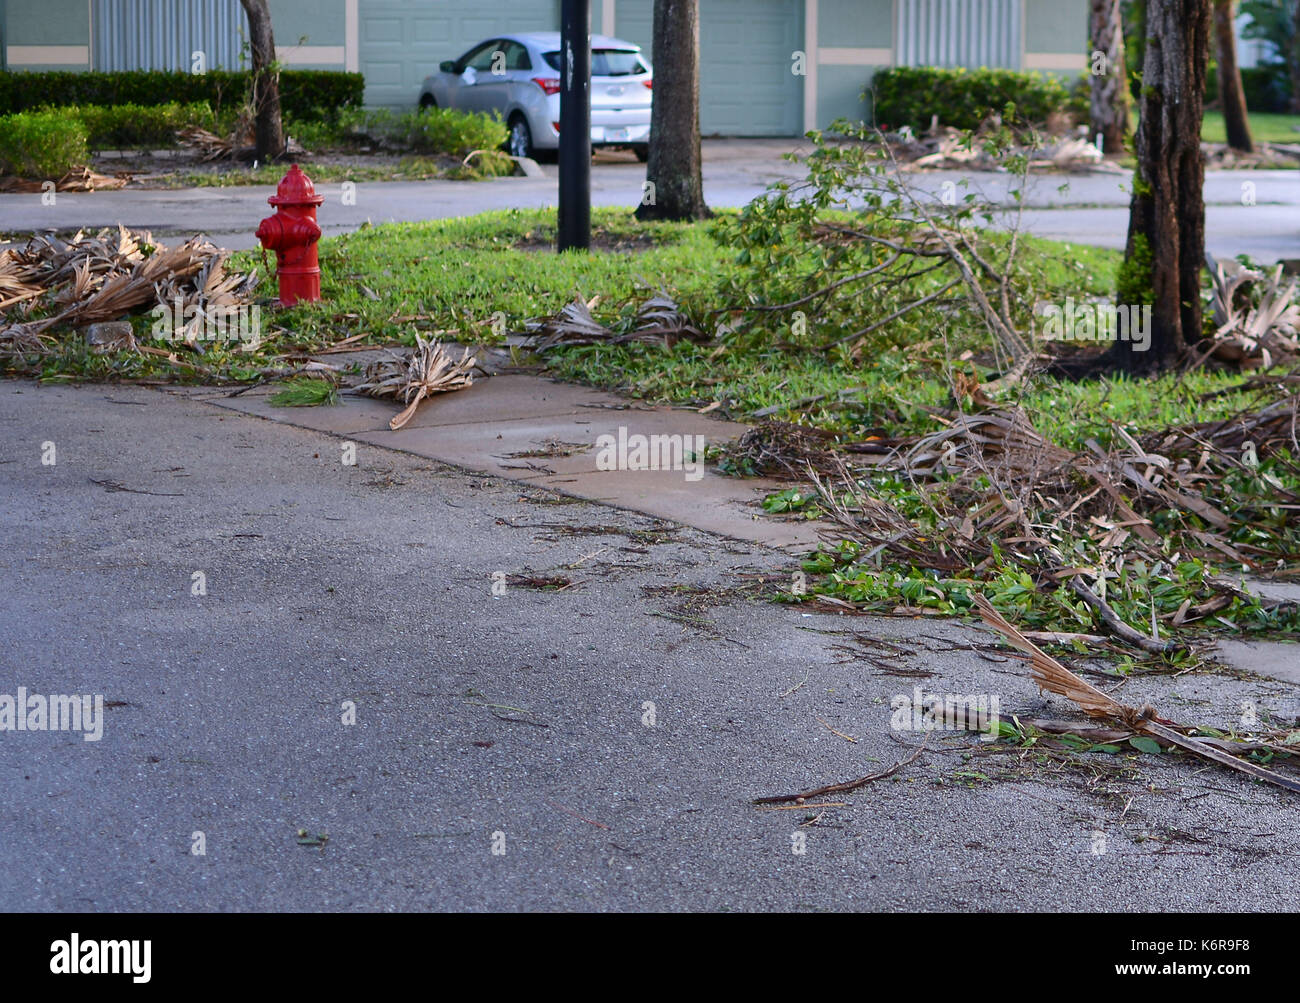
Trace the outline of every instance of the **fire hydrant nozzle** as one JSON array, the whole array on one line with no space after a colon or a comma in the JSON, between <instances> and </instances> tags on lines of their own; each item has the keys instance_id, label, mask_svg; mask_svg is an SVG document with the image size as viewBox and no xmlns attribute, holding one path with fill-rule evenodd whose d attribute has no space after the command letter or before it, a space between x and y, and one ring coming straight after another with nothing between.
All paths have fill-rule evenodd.
<instances>
[{"instance_id":1,"label":"fire hydrant nozzle","mask_svg":"<svg viewBox=\"0 0 1300 1003\"><path fill-rule=\"evenodd\" d=\"M255 234L262 246L276 252L280 304L286 307L300 301L318 301L320 297L320 271L316 246L322 232L316 220L316 211L325 198L316 194L313 185L297 164L293 164L278 186L276 194L267 200L276 209L276 213L262 220Z\"/></svg>"}]
</instances>

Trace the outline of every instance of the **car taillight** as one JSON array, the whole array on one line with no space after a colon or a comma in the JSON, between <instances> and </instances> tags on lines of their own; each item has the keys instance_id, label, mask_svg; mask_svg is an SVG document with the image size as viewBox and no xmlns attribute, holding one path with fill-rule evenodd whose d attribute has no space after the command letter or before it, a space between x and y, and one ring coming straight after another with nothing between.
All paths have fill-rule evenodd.
<instances>
[{"instance_id":1,"label":"car taillight","mask_svg":"<svg viewBox=\"0 0 1300 1003\"><path fill-rule=\"evenodd\" d=\"M560 132L560 122L551 122L552 126L554 130L558 133Z\"/></svg>"},{"instance_id":2,"label":"car taillight","mask_svg":"<svg viewBox=\"0 0 1300 1003\"><path fill-rule=\"evenodd\" d=\"M648 89L653 90L653 78L642 81L643 86Z\"/></svg>"},{"instance_id":3,"label":"car taillight","mask_svg":"<svg viewBox=\"0 0 1300 1003\"><path fill-rule=\"evenodd\" d=\"M556 94L560 91L560 80L549 78L532 78L532 82L538 85L544 92L548 96Z\"/></svg>"}]
</instances>

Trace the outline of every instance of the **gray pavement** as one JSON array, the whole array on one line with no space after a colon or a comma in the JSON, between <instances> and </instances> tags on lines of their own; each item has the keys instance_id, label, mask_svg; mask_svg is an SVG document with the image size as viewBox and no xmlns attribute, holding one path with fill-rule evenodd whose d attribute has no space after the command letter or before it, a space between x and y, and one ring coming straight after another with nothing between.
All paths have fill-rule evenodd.
<instances>
[{"instance_id":1,"label":"gray pavement","mask_svg":"<svg viewBox=\"0 0 1300 1003\"><path fill-rule=\"evenodd\" d=\"M100 742L57 732L0 732L0 910L644 909L1283 910L1295 907L1294 798L1178 756L1049 760L1030 750L989 749L965 735L934 735L918 762L827 807L759 811L750 799L858 777L904 757L918 734L890 730L891 701L921 685L928 693L1000 694L1003 712L1069 716L1069 706L1040 696L1014 661L976 646L988 638L958 623L823 615L743 598L747 574L791 575L789 556L360 442L355 466L342 464L342 438L233 412L188 395L121 387L45 387L9 381L0 391L0 693L101 693L110 704ZM1118 692L1130 704L1150 700L1171 716L1227 726L1251 700L1262 716L1291 722L1300 712L1296 685L1259 676L1196 673L1131 679ZM495 573L570 576L566 590L490 589ZM329 835L324 846L300 845L298 830Z\"/></svg>"},{"instance_id":2,"label":"gray pavement","mask_svg":"<svg viewBox=\"0 0 1300 1003\"><path fill-rule=\"evenodd\" d=\"M256 224L269 211L266 201L274 187L257 186L166 191L132 190L58 194L55 206L43 205L40 195L0 194L0 226L7 235L48 228L100 227L120 222L170 236L204 232L231 249L253 248ZM341 184L317 185L326 200L318 215L326 237L352 231L362 224L444 218L500 209L551 207L557 203L557 167L543 164L545 177L469 182L440 181L365 183L356 186L354 203L344 204ZM1300 256L1300 171L1245 171L1209 171L1206 184L1208 250L1223 258L1245 253L1265 262ZM1124 246L1131 178L1127 172L1035 175L1025 201L1032 210L1024 220L1030 233L1113 248ZM708 140L703 143L705 196L713 207L741 207L775 181L803 175L799 168L783 159L784 154L808 148L804 141L792 138L772 140ZM614 153L599 155L592 172L592 201L595 206L636 206L641 198L646 169L629 154ZM946 182L968 183L999 204L1006 204L1009 177L987 173L946 171L910 175L920 189L939 192Z\"/></svg>"}]
</instances>

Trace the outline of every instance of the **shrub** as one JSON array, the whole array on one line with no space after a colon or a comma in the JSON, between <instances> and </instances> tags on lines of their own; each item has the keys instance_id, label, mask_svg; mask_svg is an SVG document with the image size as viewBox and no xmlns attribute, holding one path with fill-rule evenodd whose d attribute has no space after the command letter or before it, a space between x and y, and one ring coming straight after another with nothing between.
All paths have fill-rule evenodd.
<instances>
[{"instance_id":1,"label":"shrub","mask_svg":"<svg viewBox=\"0 0 1300 1003\"><path fill-rule=\"evenodd\" d=\"M1284 64L1267 64L1241 69L1242 87L1248 111L1259 112L1285 113L1289 108L1290 81ZM1216 67L1211 66L1207 74L1206 103L1217 101L1219 97L1219 81Z\"/></svg>"},{"instance_id":2,"label":"shrub","mask_svg":"<svg viewBox=\"0 0 1300 1003\"><path fill-rule=\"evenodd\" d=\"M91 149L140 149L175 146L177 130L193 125L209 129L216 127L216 118L206 103L194 103L186 105L171 103L151 106L128 104L109 106L74 106L58 109L60 114L80 119L85 124Z\"/></svg>"},{"instance_id":3,"label":"shrub","mask_svg":"<svg viewBox=\"0 0 1300 1003\"><path fill-rule=\"evenodd\" d=\"M38 111L0 116L0 171L25 177L57 179L73 167L86 162L89 157L86 128L79 119L58 112Z\"/></svg>"},{"instance_id":4,"label":"shrub","mask_svg":"<svg viewBox=\"0 0 1300 1003\"><path fill-rule=\"evenodd\" d=\"M403 113L395 113L387 109L345 112L340 118L341 125L351 135L384 142L422 154L440 153L464 157L474 150L495 150L504 145L508 131L498 116L484 113L468 113L451 109L429 108Z\"/></svg>"},{"instance_id":5,"label":"shrub","mask_svg":"<svg viewBox=\"0 0 1300 1003\"><path fill-rule=\"evenodd\" d=\"M508 135L507 128L498 115L482 113L464 113L451 109L429 108L398 115L399 135L410 148L418 152L445 153L463 157L475 150L496 150L504 145Z\"/></svg>"},{"instance_id":6,"label":"shrub","mask_svg":"<svg viewBox=\"0 0 1300 1003\"><path fill-rule=\"evenodd\" d=\"M204 103L219 113L242 104L251 74L245 71L213 70L200 75L177 71L143 71L81 72L62 71L0 73L0 115L29 110L42 106L98 105L105 106L132 104L143 106ZM281 106L285 116L300 121L319 121L333 119L341 108L360 108L365 87L362 74L314 70L283 70L280 75Z\"/></svg>"},{"instance_id":7,"label":"shrub","mask_svg":"<svg viewBox=\"0 0 1300 1003\"><path fill-rule=\"evenodd\" d=\"M937 114L941 123L961 129L975 129L992 113L1006 115L1006 105L1014 104L1014 119L1020 122L1043 123L1054 113L1066 110L1069 100L1067 88L1060 79L1035 72L983 68L975 70L920 66L887 68L876 73L871 83L877 123L894 128L909 125L915 129L927 128L933 116Z\"/></svg>"}]
</instances>

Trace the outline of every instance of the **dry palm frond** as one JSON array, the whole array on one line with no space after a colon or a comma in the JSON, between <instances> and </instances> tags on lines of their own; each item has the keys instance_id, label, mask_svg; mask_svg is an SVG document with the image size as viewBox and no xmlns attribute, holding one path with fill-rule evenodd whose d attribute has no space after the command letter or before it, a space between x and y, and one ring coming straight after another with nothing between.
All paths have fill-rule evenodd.
<instances>
[{"instance_id":1,"label":"dry palm frond","mask_svg":"<svg viewBox=\"0 0 1300 1003\"><path fill-rule=\"evenodd\" d=\"M0 358L20 358L26 355L43 353L47 348L46 340L40 333L47 325L38 323L36 324L15 324L0 328Z\"/></svg>"},{"instance_id":2,"label":"dry palm frond","mask_svg":"<svg viewBox=\"0 0 1300 1003\"><path fill-rule=\"evenodd\" d=\"M972 592L971 597L985 622L1002 634L1011 645L1026 653L1032 675L1039 688L1067 697L1091 717L1116 719L1129 728L1296 793L1300 793L1300 783L1266 768L1238 759L1217 747L1200 741L1176 730L1177 724L1159 719L1154 707L1147 705L1139 709L1119 703L1081 678L1044 652L1002 617L985 596Z\"/></svg>"},{"instance_id":3,"label":"dry palm frond","mask_svg":"<svg viewBox=\"0 0 1300 1003\"><path fill-rule=\"evenodd\" d=\"M1242 368L1268 368L1280 358L1300 354L1300 305L1296 299L1298 283L1295 278L1283 283L1281 264L1270 275L1251 269L1231 260L1219 261L1209 257L1212 286L1211 303L1216 330L1205 351L1218 360L1236 364ZM1251 297L1251 286L1258 288L1258 298Z\"/></svg>"},{"instance_id":4,"label":"dry palm frond","mask_svg":"<svg viewBox=\"0 0 1300 1003\"><path fill-rule=\"evenodd\" d=\"M405 425L414 414L419 403L427 396L459 390L472 385L472 371L477 361L465 349L459 361L454 361L437 340L426 342L417 334L417 346L407 359L396 355L376 361L367 370L365 383L357 387L356 391L375 397L392 397L406 404L406 408L390 421L390 428L395 431Z\"/></svg>"},{"instance_id":5,"label":"dry palm frond","mask_svg":"<svg viewBox=\"0 0 1300 1003\"><path fill-rule=\"evenodd\" d=\"M644 302L638 311L635 330L630 334L618 341L650 341L661 342L670 348L682 338L698 343L708 341L710 337L695 326L666 292L662 291Z\"/></svg>"},{"instance_id":6,"label":"dry palm frond","mask_svg":"<svg viewBox=\"0 0 1300 1003\"><path fill-rule=\"evenodd\" d=\"M93 171L88 167L81 166L70 170L54 183L56 192L70 192L120 189L128 184L131 176L127 173L110 177ZM0 181L0 191L8 193L36 193L45 191L46 180L28 180L12 177Z\"/></svg>"},{"instance_id":7,"label":"dry palm frond","mask_svg":"<svg viewBox=\"0 0 1300 1003\"><path fill-rule=\"evenodd\" d=\"M612 331L595 321L590 311L596 300L586 301L578 298L561 309L558 313L543 321L529 323L529 329L536 339L532 347L535 352L542 353L560 344L583 345L611 340Z\"/></svg>"},{"instance_id":8,"label":"dry palm frond","mask_svg":"<svg viewBox=\"0 0 1300 1003\"><path fill-rule=\"evenodd\" d=\"M1018 407L975 414L961 414L946 423L947 427L926 435L917 441L904 456L904 465L911 472L922 472L939 468L975 470L981 472L986 464L996 464L999 469L1020 474L1052 470L1070 461L1073 454L1051 442L1035 430L1026 413Z\"/></svg>"}]
</instances>

